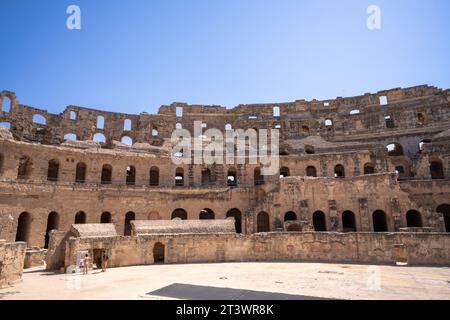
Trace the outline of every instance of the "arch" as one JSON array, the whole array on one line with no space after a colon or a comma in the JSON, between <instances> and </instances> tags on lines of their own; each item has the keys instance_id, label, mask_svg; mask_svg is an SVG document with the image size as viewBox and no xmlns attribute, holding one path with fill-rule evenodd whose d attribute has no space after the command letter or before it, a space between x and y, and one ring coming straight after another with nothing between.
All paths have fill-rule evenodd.
<instances>
[{"instance_id":1,"label":"arch","mask_svg":"<svg viewBox=\"0 0 450 320\"><path fill-rule=\"evenodd\" d=\"M426 123L427 122L427 118L426 113L422 112L418 112L417 115L417 123L420 125L422 125Z\"/></svg>"},{"instance_id":2,"label":"arch","mask_svg":"<svg viewBox=\"0 0 450 320\"><path fill-rule=\"evenodd\" d=\"M314 146L309 145L305 145L304 148L306 154L315 154L315 150Z\"/></svg>"},{"instance_id":3,"label":"arch","mask_svg":"<svg viewBox=\"0 0 450 320\"><path fill-rule=\"evenodd\" d=\"M201 210L199 215L199 219L202 220L213 220L215 219L215 215L214 211L208 208Z\"/></svg>"},{"instance_id":4,"label":"arch","mask_svg":"<svg viewBox=\"0 0 450 320\"><path fill-rule=\"evenodd\" d=\"M329 118L327 119L326 119L324 123L325 125L325 127L330 128L333 126L333 120Z\"/></svg>"},{"instance_id":5,"label":"arch","mask_svg":"<svg viewBox=\"0 0 450 320\"><path fill-rule=\"evenodd\" d=\"M149 213L148 216L148 220L160 220L160 216L158 212L154 211L153 211Z\"/></svg>"},{"instance_id":6,"label":"arch","mask_svg":"<svg viewBox=\"0 0 450 320\"><path fill-rule=\"evenodd\" d=\"M257 231L258 233L263 232L270 232L270 221L268 213L264 212L260 212L257 216Z\"/></svg>"},{"instance_id":7,"label":"arch","mask_svg":"<svg viewBox=\"0 0 450 320\"><path fill-rule=\"evenodd\" d=\"M159 168L157 167L152 167L150 170L150 174L149 185L152 186L158 186L159 184Z\"/></svg>"},{"instance_id":8,"label":"arch","mask_svg":"<svg viewBox=\"0 0 450 320\"><path fill-rule=\"evenodd\" d=\"M132 232L131 220L132 221L136 220L135 219L135 213L133 212L127 212L125 216L124 231L124 235L126 236L130 236Z\"/></svg>"},{"instance_id":9,"label":"arch","mask_svg":"<svg viewBox=\"0 0 450 320\"><path fill-rule=\"evenodd\" d=\"M184 169L180 167L176 169L175 176L175 186L184 186Z\"/></svg>"},{"instance_id":10,"label":"arch","mask_svg":"<svg viewBox=\"0 0 450 320\"><path fill-rule=\"evenodd\" d=\"M309 126L305 125L302 126L302 131L304 134L308 134L309 136L310 130Z\"/></svg>"},{"instance_id":11,"label":"arch","mask_svg":"<svg viewBox=\"0 0 450 320\"><path fill-rule=\"evenodd\" d=\"M313 222L314 230L317 232L323 232L327 231L325 213L321 211L317 211L313 213Z\"/></svg>"},{"instance_id":12,"label":"arch","mask_svg":"<svg viewBox=\"0 0 450 320\"><path fill-rule=\"evenodd\" d=\"M410 210L406 213L407 227L410 228L414 228L423 227L423 224L421 214L419 211L415 210Z\"/></svg>"},{"instance_id":13,"label":"arch","mask_svg":"<svg viewBox=\"0 0 450 320\"><path fill-rule=\"evenodd\" d=\"M371 163L366 163L364 166L364 175L374 174L375 172L375 166Z\"/></svg>"},{"instance_id":14,"label":"arch","mask_svg":"<svg viewBox=\"0 0 450 320\"><path fill-rule=\"evenodd\" d=\"M57 230L59 226L59 222L60 218L59 219L59 214L55 212L50 212L47 218L47 224L45 237L44 246L45 249L48 249L50 237L49 235L50 231L55 230Z\"/></svg>"},{"instance_id":15,"label":"arch","mask_svg":"<svg viewBox=\"0 0 450 320\"><path fill-rule=\"evenodd\" d=\"M395 126L394 119L390 116L386 116L384 117L385 121L385 124L386 128L394 128Z\"/></svg>"},{"instance_id":16,"label":"arch","mask_svg":"<svg viewBox=\"0 0 450 320\"><path fill-rule=\"evenodd\" d=\"M237 175L236 168L232 167L231 166L228 170L227 175L227 186L237 186Z\"/></svg>"},{"instance_id":17,"label":"arch","mask_svg":"<svg viewBox=\"0 0 450 320\"><path fill-rule=\"evenodd\" d=\"M121 143L125 144L129 146L132 146L133 142L132 138L128 136L123 136L121 139Z\"/></svg>"},{"instance_id":18,"label":"arch","mask_svg":"<svg viewBox=\"0 0 450 320\"><path fill-rule=\"evenodd\" d=\"M69 119L72 120L77 120L77 112L72 110L69 112Z\"/></svg>"},{"instance_id":19,"label":"arch","mask_svg":"<svg viewBox=\"0 0 450 320\"><path fill-rule=\"evenodd\" d=\"M165 261L165 246L160 242L156 242L158 243L155 243L153 250L154 263L157 264L164 263Z\"/></svg>"},{"instance_id":20,"label":"arch","mask_svg":"<svg viewBox=\"0 0 450 320\"><path fill-rule=\"evenodd\" d=\"M19 179L27 179L30 177L32 169L32 161L30 157L26 156L22 156L19 160L18 172L17 177Z\"/></svg>"},{"instance_id":21,"label":"arch","mask_svg":"<svg viewBox=\"0 0 450 320\"><path fill-rule=\"evenodd\" d=\"M46 118L43 116L39 114L35 114L34 116L33 114L33 123L41 125L46 125Z\"/></svg>"},{"instance_id":22,"label":"arch","mask_svg":"<svg viewBox=\"0 0 450 320\"><path fill-rule=\"evenodd\" d=\"M76 171L75 182L78 183L85 183L86 179L86 173L87 167L85 163L81 162L79 162L78 164L77 162Z\"/></svg>"},{"instance_id":23,"label":"arch","mask_svg":"<svg viewBox=\"0 0 450 320\"><path fill-rule=\"evenodd\" d=\"M94 142L105 143L106 143L106 138L104 134L100 133L96 133L95 135L94 133L93 140Z\"/></svg>"},{"instance_id":24,"label":"arch","mask_svg":"<svg viewBox=\"0 0 450 320\"><path fill-rule=\"evenodd\" d=\"M232 209L230 209L226 214L227 219L228 218L230 217L234 217L235 221L235 227L236 233L242 233L242 215L240 210L235 208Z\"/></svg>"},{"instance_id":25,"label":"arch","mask_svg":"<svg viewBox=\"0 0 450 320\"><path fill-rule=\"evenodd\" d=\"M280 178L282 178L289 177L290 175L290 169L287 167L282 167L280 170Z\"/></svg>"},{"instance_id":26,"label":"arch","mask_svg":"<svg viewBox=\"0 0 450 320\"><path fill-rule=\"evenodd\" d=\"M175 128L176 129L182 129L182 124L180 123L176 123Z\"/></svg>"},{"instance_id":27,"label":"arch","mask_svg":"<svg viewBox=\"0 0 450 320\"><path fill-rule=\"evenodd\" d=\"M334 176L337 178L345 178L345 169L343 165L339 164L335 166L334 172Z\"/></svg>"},{"instance_id":28,"label":"arch","mask_svg":"<svg viewBox=\"0 0 450 320\"><path fill-rule=\"evenodd\" d=\"M442 213L444 218L445 231L448 232L450 232L450 204L443 204L439 206L438 206L436 210L438 213Z\"/></svg>"},{"instance_id":29,"label":"arch","mask_svg":"<svg viewBox=\"0 0 450 320\"><path fill-rule=\"evenodd\" d=\"M176 117L182 117L183 115L183 107L178 107L180 106L176 107Z\"/></svg>"},{"instance_id":30,"label":"arch","mask_svg":"<svg viewBox=\"0 0 450 320\"><path fill-rule=\"evenodd\" d=\"M27 212L24 212L19 215L18 219L18 223L16 233L16 237L15 241L26 242L28 242L31 228L31 214Z\"/></svg>"},{"instance_id":31,"label":"arch","mask_svg":"<svg viewBox=\"0 0 450 320\"><path fill-rule=\"evenodd\" d=\"M226 124L225 126L225 130L228 131L232 130L232 125L230 124Z\"/></svg>"},{"instance_id":32,"label":"arch","mask_svg":"<svg viewBox=\"0 0 450 320\"><path fill-rule=\"evenodd\" d=\"M186 210L179 208L173 211L171 215L171 219L179 218L179 219L183 220L187 220L187 214Z\"/></svg>"},{"instance_id":33,"label":"arch","mask_svg":"<svg viewBox=\"0 0 450 320\"><path fill-rule=\"evenodd\" d=\"M291 223L293 224L289 224L289 225L286 230L286 231L291 232L301 232L302 230L301 225L298 223Z\"/></svg>"},{"instance_id":34,"label":"arch","mask_svg":"<svg viewBox=\"0 0 450 320\"><path fill-rule=\"evenodd\" d=\"M432 179L444 179L444 172L442 162L440 159L435 159L430 162L430 174Z\"/></svg>"},{"instance_id":35,"label":"arch","mask_svg":"<svg viewBox=\"0 0 450 320\"><path fill-rule=\"evenodd\" d=\"M201 172L201 183L203 186L207 186L211 184L211 170L207 168L203 168Z\"/></svg>"},{"instance_id":36,"label":"arch","mask_svg":"<svg viewBox=\"0 0 450 320\"><path fill-rule=\"evenodd\" d=\"M73 133L68 133L64 135L64 140L77 140L77 135Z\"/></svg>"},{"instance_id":37,"label":"arch","mask_svg":"<svg viewBox=\"0 0 450 320\"><path fill-rule=\"evenodd\" d=\"M124 122L124 131L131 131L132 127L132 121L129 119L125 119Z\"/></svg>"},{"instance_id":38,"label":"arch","mask_svg":"<svg viewBox=\"0 0 450 320\"><path fill-rule=\"evenodd\" d=\"M136 181L136 170L134 166L129 166L127 167L126 176L126 185L135 185Z\"/></svg>"},{"instance_id":39,"label":"arch","mask_svg":"<svg viewBox=\"0 0 450 320\"><path fill-rule=\"evenodd\" d=\"M48 162L48 166L47 179L49 181L58 181L59 169L59 161L55 159L53 159Z\"/></svg>"},{"instance_id":40,"label":"arch","mask_svg":"<svg viewBox=\"0 0 450 320\"><path fill-rule=\"evenodd\" d=\"M360 114L360 110L359 109L355 109L350 111L350 115L353 115Z\"/></svg>"},{"instance_id":41,"label":"arch","mask_svg":"<svg viewBox=\"0 0 450 320\"><path fill-rule=\"evenodd\" d=\"M9 130L10 130L11 126L10 122L0 122L0 126L1 126Z\"/></svg>"},{"instance_id":42,"label":"arch","mask_svg":"<svg viewBox=\"0 0 450 320\"><path fill-rule=\"evenodd\" d=\"M98 116L97 119L96 128L99 129L104 129L104 117L102 116Z\"/></svg>"},{"instance_id":43,"label":"arch","mask_svg":"<svg viewBox=\"0 0 450 320\"><path fill-rule=\"evenodd\" d=\"M404 154L402 145L399 143L391 143L386 146L386 147L388 151L388 155L391 156L403 156Z\"/></svg>"},{"instance_id":44,"label":"arch","mask_svg":"<svg viewBox=\"0 0 450 320\"><path fill-rule=\"evenodd\" d=\"M356 232L357 230L356 225L355 214L351 211L344 211L342 214L342 220L343 232Z\"/></svg>"},{"instance_id":45,"label":"arch","mask_svg":"<svg viewBox=\"0 0 450 320\"><path fill-rule=\"evenodd\" d=\"M280 107L278 106L274 106L273 109L273 117L280 117Z\"/></svg>"},{"instance_id":46,"label":"arch","mask_svg":"<svg viewBox=\"0 0 450 320\"><path fill-rule=\"evenodd\" d=\"M112 180L112 166L108 164L104 164L102 167L101 180L101 184L111 184Z\"/></svg>"},{"instance_id":47,"label":"arch","mask_svg":"<svg viewBox=\"0 0 450 320\"><path fill-rule=\"evenodd\" d=\"M86 222L86 213L82 211L80 211L76 213L75 218L75 222L73 223L78 224L85 224Z\"/></svg>"},{"instance_id":48,"label":"arch","mask_svg":"<svg viewBox=\"0 0 450 320\"><path fill-rule=\"evenodd\" d=\"M261 168L258 167L254 169L254 185L256 186L265 184L264 183L264 177L261 173Z\"/></svg>"},{"instance_id":49,"label":"arch","mask_svg":"<svg viewBox=\"0 0 450 320\"><path fill-rule=\"evenodd\" d=\"M317 177L317 171L315 167L313 166L308 166L306 169L306 176L311 177Z\"/></svg>"},{"instance_id":50,"label":"arch","mask_svg":"<svg viewBox=\"0 0 450 320\"><path fill-rule=\"evenodd\" d=\"M373 213L372 217L373 223L373 228L374 232L387 232L388 230L387 220L385 212L381 210L377 210Z\"/></svg>"},{"instance_id":51,"label":"arch","mask_svg":"<svg viewBox=\"0 0 450 320\"><path fill-rule=\"evenodd\" d=\"M110 212L104 212L101 214L100 223L103 224L108 224L112 222L112 216Z\"/></svg>"},{"instance_id":52,"label":"arch","mask_svg":"<svg viewBox=\"0 0 450 320\"><path fill-rule=\"evenodd\" d=\"M156 127L154 127L153 129L152 127L151 133L153 137L157 137L159 134L159 133Z\"/></svg>"},{"instance_id":53,"label":"arch","mask_svg":"<svg viewBox=\"0 0 450 320\"><path fill-rule=\"evenodd\" d=\"M2 99L2 104L0 106L0 111L2 111L6 113L9 113L11 109L12 105L12 100L11 98L7 96L3 96Z\"/></svg>"},{"instance_id":54,"label":"arch","mask_svg":"<svg viewBox=\"0 0 450 320\"><path fill-rule=\"evenodd\" d=\"M286 212L284 216L284 220L285 222L288 221L293 221L297 220L297 216L295 212L291 211L287 212Z\"/></svg>"}]
</instances>

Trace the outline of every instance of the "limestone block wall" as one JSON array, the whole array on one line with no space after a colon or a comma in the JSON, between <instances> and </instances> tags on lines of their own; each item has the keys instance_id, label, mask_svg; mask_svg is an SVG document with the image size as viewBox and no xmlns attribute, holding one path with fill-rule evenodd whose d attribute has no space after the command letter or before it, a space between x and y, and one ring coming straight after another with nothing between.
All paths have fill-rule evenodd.
<instances>
[{"instance_id":1,"label":"limestone block wall","mask_svg":"<svg viewBox=\"0 0 450 320\"><path fill-rule=\"evenodd\" d=\"M196 235L192 234L176 235L151 235L132 237L78 238L71 238L67 241L64 267L75 264L76 251L87 250L92 253L96 250L104 250L109 253L111 267L116 267L151 264L155 263L155 248L163 246L165 263L173 264L184 263L204 263L250 261L273 261L326 262L383 264L393 264L400 259L406 259L410 265L450 265L450 234L436 233L349 233L345 234L304 232L305 233L268 233L249 235L223 234L206 234Z\"/></svg>"},{"instance_id":2,"label":"limestone block wall","mask_svg":"<svg viewBox=\"0 0 450 320\"><path fill-rule=\"evenodd\" d=\"M8 243L4 240L0 240L0 288L11 284L21 279L24 266L25 255L26 249L26 243L22 242L16 242Z\"/></svg>"}]
</instances>

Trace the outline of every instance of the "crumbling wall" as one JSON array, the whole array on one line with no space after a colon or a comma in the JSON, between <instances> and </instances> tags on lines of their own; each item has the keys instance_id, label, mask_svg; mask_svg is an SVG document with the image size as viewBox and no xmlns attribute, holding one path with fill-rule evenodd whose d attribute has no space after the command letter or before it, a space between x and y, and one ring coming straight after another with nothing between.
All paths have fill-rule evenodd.
<instances>
[{"instance_id":1,"label":"crumbling wall","mask_svg":"<svg viewBox=\"0 0 450 320\"><path fill-rule=\"evenodd\" d=\"M8 243L4 240L0 240L0 288L12 284L17 281L21 279L23 271L25 256L26 244L22 242L18 242Z\"/></svg>"}]
</instances>

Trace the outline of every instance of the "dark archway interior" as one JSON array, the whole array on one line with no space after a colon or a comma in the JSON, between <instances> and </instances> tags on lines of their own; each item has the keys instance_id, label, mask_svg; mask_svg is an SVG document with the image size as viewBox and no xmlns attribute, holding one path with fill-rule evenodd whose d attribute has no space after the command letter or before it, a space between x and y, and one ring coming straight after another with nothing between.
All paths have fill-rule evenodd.
<instances>
[{"instance_id":1,"label":"dark archway interior","mask_svg":"<svg viewBox=\"0 0 450 320\"><path fill-rule=\"evenodd\" d=\"M227 212L226 217L234 217L235 219L235 225L236 233L242 233L242 216L241 212L237 209L232 209Z\"/></svg>"},{"instance_id":2,"label":"dark archway interior","mask_svg":"<svg viewBox=\"0 0 450 320\"><path fill-rule=\"evenodd\" d=\"M319 211L318 211L313 214L313 222L314 230L320 232L322 232L327 231L326 226L325 214L323 212Z\"/></svg>"},{"instance_id":3,"label":"dark archway interior","mask_svg":"<svg viewBox=\"0 0 450 320\"><path fill-rule=\"evenodd\" d=\"M380 210L378 210L374 212L372 217L373 221L373 224L374 232L387 232L388 230L387 222L386 218L386 214L382 211Z\"/></svg>"}]
</instances>

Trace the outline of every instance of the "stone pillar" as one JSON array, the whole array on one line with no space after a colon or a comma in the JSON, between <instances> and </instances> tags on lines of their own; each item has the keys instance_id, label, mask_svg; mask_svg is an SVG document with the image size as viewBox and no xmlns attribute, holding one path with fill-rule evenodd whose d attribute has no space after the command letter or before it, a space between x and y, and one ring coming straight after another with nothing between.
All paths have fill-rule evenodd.
<instances>
[{"instance_id":1,"label":"stone pillar","mask_svg":"<svg viewBox=\"0 0 450 320\"><path fill-rule=\"evenodd\" d=\"M339 227L338 214L335 200L330 200L328 201L329 207L330 225L330 231L338 231Z\"/></svg>"},{"instance_id":2,"label":"stone pillar","mask_svg":"<svg viewBox=\"0 0 450 320\"><path fill-rule=\"evenodd\" d=\"M399 201L397 197L393 197L391 200L391 212L394 225L394 231L399 231L402 225L401 213L400 208Z\"/></svg>"},{"instance_id":3,"label":"stone pillar","mask_svg":"<svg viewBox=\"0 0 450 320\"><path fill-rule=\"evenodd\" d=\"M368 202L367 198L359 198L359 206L360 224L359 231L364 232L369 232L371 231L370 214L368 208Z\"/></svg>"}]
</instances>

